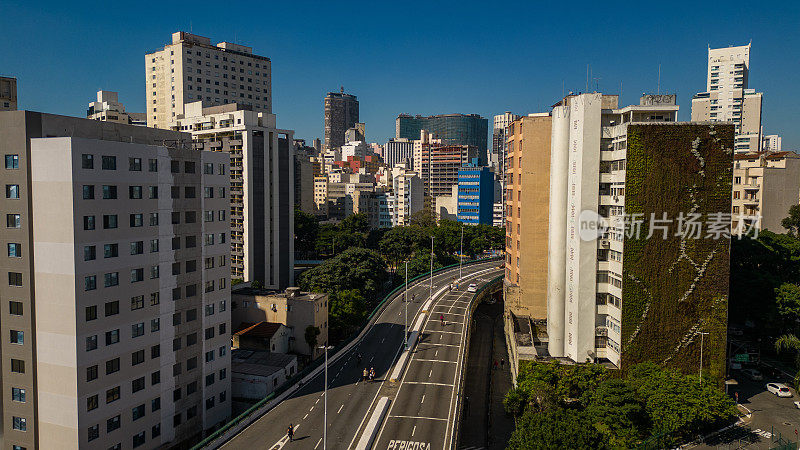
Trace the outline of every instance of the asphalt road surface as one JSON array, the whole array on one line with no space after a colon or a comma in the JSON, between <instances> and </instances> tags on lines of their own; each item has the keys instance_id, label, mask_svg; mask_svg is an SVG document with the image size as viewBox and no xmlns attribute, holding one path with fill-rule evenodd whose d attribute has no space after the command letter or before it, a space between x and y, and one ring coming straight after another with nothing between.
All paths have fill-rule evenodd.
<instances>
[{"instance_id":1,"label":"asphalt road surface","mask_svg":"<svg viewBox=\"0 0 800 450\"><path fill-rule=\"evenodd\" d=\"M362 340L328 367L328 416L327 449L348 449L374 402L388 372L392 367L403 345L404 315L403 291L400 291L387 305ZM322 449L324 410L323 377L321 373L221 447L225 449ZM442 329L448 333L434 333L438 323L427 323L416 356L409 366L413 374L408 381L419 378L418 372L430 364L431 380L440 380L443 389L447 383L452 385L456 367L443 368L444 363L430 363L422 361L420 350L432 347L432 359L458 360L460 348L445 345L460 345L459 333L463 326L463 305L468 297L463 295L467 285L477 279L472 275L482 271L480 278L487 280L499 275L498 260L463 267L463 277L473 277L463 283L459 294L445 294L434 309L446 313L448 324ZM423 279L408 287L408 318L409 328L413 325L416 315L429 296L429 280ZM433 293L448 285L459 273L459 268L433 275ZM428 405L451 403L451 390L436 391L427 392ZM362 381L363 368L374 368L377 375L375 381ZM295 427L294 440L290 443L285 434L290 423ZM437 428L431 431L431 436L444 433ZM418 399L408 399L419 404ZM356 357L362 355L361 361Z\"/></svg>"},{"instance_id":2,"label":"asphalt road surface","mask_svg":"<svg viewBox=\"0 0 800 450\"><path fill-rule=\"evenodd\" d=\"M465 291L468 283L476 283L479 287L501 274L503 269L493 269L479 274L475 277L462 283L459 290L447 292L435 299L430 313L426 318L418 343L410 358L407 368L398 383L391 383L379 394L390 396L391 405L373 449L399 450L409 448L430 450L456 448L452 441L456 413L458 387L465 358L465 324L469 305L475 293Z\"/></svg>"}]
</instances>

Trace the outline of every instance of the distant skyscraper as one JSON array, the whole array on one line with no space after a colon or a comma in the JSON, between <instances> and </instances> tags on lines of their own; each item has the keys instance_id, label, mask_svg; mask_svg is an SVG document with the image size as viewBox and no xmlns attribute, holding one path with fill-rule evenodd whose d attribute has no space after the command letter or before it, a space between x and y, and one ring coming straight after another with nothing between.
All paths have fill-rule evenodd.
<instances>
[{"instance_id":1,"label":"distant skyscraper","mask_svg":"<svg viewBox=\"0 0 800 450\"><path fill-rule=\"evenodd\" d=\"M17 110L17 82L16 78L10 77L0 77L0 111Z\"/></svg>"},{"instance_id":2,"label":"distant skyscraper","mask_svg":"<svg viewBox=\"0 0 800 450\"><path fill-rule=\"evenodd\" d=\"M359 121L359 104L356 95L345 94L342 87L339 93L329 92L325 98L324 103L324 119L325 125L324 144L323 151L329 151L334 150L342 146L345 142L345 134L347 130L354 127Z\"/></svg>"},{"instance_id":3,"label":"distant skyscraper","mask_svg":"<svg viewBox=\"0 0 800 450\"><path fill-rule=\"evenodd\" d=\"M202 100L204 107L233 103L249 106L254 112L272 113L271 76L271 62L269 58L253 54L251 47L225 42L212 45L209 38L182 32L172 33L172 43L165 45L163 49L147 54L145 58L146 86L146 105L147 123L149 127L168 128L177 115L184 113L184 104Z\"/></svg>"},{"instance_id":4,"label":"distant skyscraper","mask_svg":"<svg viewBox=\"0 0 800 450\"><path fill-rule=\"evenodd\" d=\"M708 48L707 88L705 92L697 93L692 100L692 121L730 121L736 125L736 136L733 149L737 153L755 152L761 150L761 118L763 94L752 89L748 89L750 45L742 46L714 49Z\"/></svg>"},{"instance_id":5,"label":"distant skyscraper","mask_svg":"<svg viewBox=\"0 0 800 450\"><path fill-rule=\"evenodd\" d=\"M485 164L487 147L488 127L487 119L475 114L449 114L429 116L413 116L401 113L396 120L396 138L419 139L421 130L426 130L434 139L441 139L442 143L448 145L469 145L477 148L481 159L481 164Z\"/></svg>"}]
</instances>

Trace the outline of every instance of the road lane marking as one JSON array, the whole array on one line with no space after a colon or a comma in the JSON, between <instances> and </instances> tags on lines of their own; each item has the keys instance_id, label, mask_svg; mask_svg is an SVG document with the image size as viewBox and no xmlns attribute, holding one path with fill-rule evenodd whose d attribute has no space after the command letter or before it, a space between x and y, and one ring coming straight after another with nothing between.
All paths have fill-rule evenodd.
<instances>
[{"instance_id":1,"label":"road lane marking","mask_svg":"<svg viewBox=\"0 0 800 450\"><path fill-rule=\"evenodd\" d=\"M425 395L426 394L423 394L420 404L424 403Z\"/></svg>"},{"instance_id":2,"label":"road lane marking","mask_svg":"<svg viewBox=\"0 0 800 450\"><path fill-rule=\"evenodd\" d=\"M337 412L338 415L341 411L344 405L342 404Z\"/></svg>"},{"instance_id":3,"label":"road lane marking","mask_svg":"<svg viewBox=\"0 0 800 450\"><path fill-rule=\"evenodd\" d=\"M433 343L427 342L422 342L417 346L421 345L440 346L449 347L453 347L460 348L460 345L450 344Z\"/></svg>"},{"instance_id":4,"label":"road lane marking","mask_svg":"<svg viewBox=\"0 0 800 450\"><path fill-rule=\"evenodd\" d=\"M306 413L302 420L305 420L308 416L310 414Z\"/></svg>"},{"instance_id":5,"label":"road lane marking","mask_svg":"<svg viewBox=\"0 0 800 450\"><path fill-rule=\"evenodd\" d=\"M432 375L432 368L429 372L429 379Z\"/></svg>"},{"instance_id":6,"label":"road lane marking","mask_svg":"<svg viewBox=\"0 0 800 450\"><path fill-rule=\"evenodd\" d=\"M316 450L319 446L322 441L322 439L321 437L315 446L314 449Z\"/></svg>"},{"instance_id":7,"label":"road lane marking","mask_svg":"<svg viewBox=\"0 0 800 450\"><path fill-rule=\"evenodd\" d=\"M312 406L309 411L310 412L311 410L312 412L315 406Z\"/></svg>"},{"instance_id":8,"label":"road lane marking","mask_svg":"<svg viewBox=\"0 0 800 450\"><path fill-rule=\"evenodd\" d=\"M441 383L427 382L407 381L403 382L406 384L425 385L432 385L437 386L452 387L455 385L451 384Z\"/></svg>"},{"instance_id":9,"label":"road lane marking","mask_svg":"<svg viewBox=\"0 0 800 450\"><path fill-rule=\"evenodd\" d=\"M415 433L416 427L416 425L415 425L412 430L412 432L411 436L413 437Z\"/></svg>"},{"instance_id":10,"label":"road lane marking","mask_svg":"<svg viewBox=\"0 0 800 450\"><path fill-rule=\"evenodd\" d=\"M393 418L407 419L424 420L429 420L444 421L448 421L448 419L438 418L432 417L410 416L393 415L388 417Z\"/></svg>"},{"instance_id":11,"label":"road lane marking","mask_svg":"<svg viewBox=\"0 0 800 450\"><path fill-rule=\"evenodd\" d=\"M436 359L415 359L415 361L424 362L433 362L444 363L457 364L457 361L440 360Z\"/></svg>"},{"instance_id":12,"label":"road lane marking","mask_svg":"<svg viewBox=\"0 0 800 450\"><path fill-rule=\"evenodd\" d=\"M428 329L424 330L427 333L436 333L455 334L460 335L463 333L457 332L448 331L438 330L426 330Z\"/></svg>"},{"instance_id":13,"label":"road lane marking","mask_svg":"<svg viewBox=\"0 0 800 450\"><path fill-rule=\"evenodd\" d=\"M438 351L437 349L434 356L438 356Z\"/></svg>"}]
</instances>

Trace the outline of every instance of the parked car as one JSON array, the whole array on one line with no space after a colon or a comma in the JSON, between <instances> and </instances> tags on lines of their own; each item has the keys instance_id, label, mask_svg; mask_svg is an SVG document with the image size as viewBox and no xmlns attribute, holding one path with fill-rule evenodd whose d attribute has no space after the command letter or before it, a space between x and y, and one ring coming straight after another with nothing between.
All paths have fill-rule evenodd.
<instances>
[{"instance_id":1,"label":"parked car","mask_svg":"<svg viewBox=\"0 0 800 450\"><path fill-rule=\"evenodd\" d=\"M767 383L766 388L769 392L774 394L779 397L791 397L793 396L790 389L785 384L781 383L776 383Z\"/></svg>"},{"instance_id":2,"label":"parked car","mask_svg":"<svg viewBox=\"0 0 800 450\"><path fill-rule=\"evenodd\" d=\"M763 376L759 370L750 368L752 369L746 369L742 371L748 378L754 381L759 381L763 380Z\"/></svg>"},{"instance_id":3,"label":"parked car","mask_svg":"<svg viewBox=\"0 0 800 450\"><path fill-rule=\"evenodd\" d=\"M467 292L476 292L477 290L477 285L473 283L469 285L467 289Z\"/></svg>"}]
</instances>

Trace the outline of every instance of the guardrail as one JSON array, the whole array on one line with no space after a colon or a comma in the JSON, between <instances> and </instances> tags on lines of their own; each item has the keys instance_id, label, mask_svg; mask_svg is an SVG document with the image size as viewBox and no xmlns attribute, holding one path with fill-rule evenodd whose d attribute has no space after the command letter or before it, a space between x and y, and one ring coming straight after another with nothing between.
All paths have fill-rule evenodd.
<instances>
[{"instance_id":1,"label":"guardrail","mask_svg":"<svg viewBox=\"0 0 800 450\"><path fill-rule=\"evenodd\" d=\"M464 368L468 360L468 356L470 347L470 340L472 331L471 320L473 314L479 303L475 300L479 298L481 294L503 280L504 275L499 275L486 283L477 291L473 297L469 307L468 314L465 318L464 348L462 368L458 385L456 400L456 406L453 423L453 431L451 436L450 445L451 449L456 448L459 437L460 431L462 402L461 398L461 394L463 390L465 381L465 372Z\"/></svg>"},{"instance_id":2,"label":"guardrail","mask_svg":"<svg viewBox=\"0 0 800 450\"><path fill-rule=\"evenodd\" d=\"M203 448L222 437L234 427L238 426L252 418L251 423L267 413L271 408L261 409L311 374L323 364L323 358L317 358L303 370L288 380L267 396L230 421L194 446L191 450L198 450ZM387 293L373 310L356 332L336 346L329 359L329 365L339 356L339 352L346 348L362 334L385 306L397 293L405 288L405 281ZM501 259L503 257L491 257L464 262L463 265L473 265ZM458 263L432 270L433 275L458 267ZM431 276L431 272L429 271L412 278L408 280L409 285L423 278ZM257 413L257 417L250 417Z\"/></svg>"}]
</instances>

